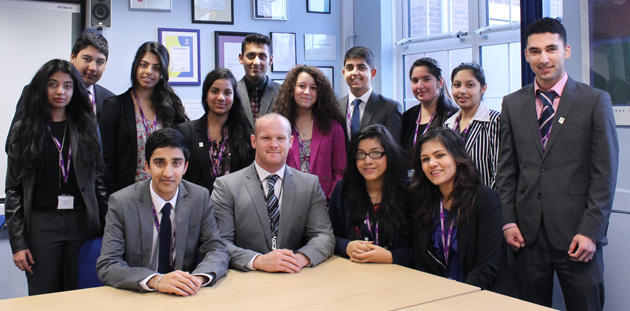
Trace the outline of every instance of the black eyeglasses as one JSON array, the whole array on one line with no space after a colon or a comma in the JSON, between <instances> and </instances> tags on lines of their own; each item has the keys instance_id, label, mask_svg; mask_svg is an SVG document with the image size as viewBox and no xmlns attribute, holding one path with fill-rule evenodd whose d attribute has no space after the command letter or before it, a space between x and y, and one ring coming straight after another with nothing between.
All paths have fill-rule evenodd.
<instances>
[{"instance_id":1,"label":"black eyeglasses","mask_svg":"<svg viewBox=\"0 0 630 311\"><path fill-rule=\"evenodd\" d=\"M355 159L360 160L364 160L368 156L372 159L381 159L386 153L383 151L373 151L369 153L359 152L358 151L355 155Z\"/></svg>"}]
</instances>

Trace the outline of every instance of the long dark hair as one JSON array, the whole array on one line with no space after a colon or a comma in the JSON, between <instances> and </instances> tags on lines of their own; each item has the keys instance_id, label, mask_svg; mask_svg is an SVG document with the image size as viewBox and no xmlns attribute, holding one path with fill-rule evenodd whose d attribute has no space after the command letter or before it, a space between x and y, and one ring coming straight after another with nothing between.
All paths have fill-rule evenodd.
<instances>
[{"instance_id":1,"label":"long dark hair","mask_svg":"<svg viewBox=\"0 0 630 311\"><path fill-rule=\"evenodd\" d=\"M294 97L294 91L296 86L298 75L303 72L307 73L314 79L317 86L317 99L312 108L312 112L314 117L318 122L324 134L327 134L331 128L331 121L334 120L343 125L344 119L340 111L337 99L330 83L327 78L317 67L302 65L298 65L288 73L279 91L273 110L284 116L290 121L292 126L295 126L296 112L296 108L297 104Z\"/></svg>"},{"instance_id":2,"label":"long dark hair","mask_svg":"<svg viewBox=\"0 0 630 311\"><path fill-rule=\"evenodd\" d=\"M429 130L441 127L447 119L459 110L458 106L456 106L450 98L450 96L444 82L440 66L437 60L429 57L425 57L416 60L412 65L409 74L410 79L416 67L426 67L431 75L433 75L438 81L442 81L443 84L439 91L436 108L436 115L429 128Z\"/></svg>"},{"instance_id":3,"label":"long dark hair","mask_svg":"<svg viewBox=\"0 0 630 311\"><path fill-rule=\"evenodd\" d=\"M231 146L231 152L236 152L240 163L251 163L254 156L254 152L249 139L250 135L254 132L246 116L241 99L237 91L237 81L229 69L221 68L217 68L206 75L202 89L202 105L206 114L201 118L207 118L207 114L209 110L207 99L207 95L211 87L216 80L225 79L229 81L232 87L234 96L231 108L228 113L228 117L226 122L223 126L228 126L228 131L229 139Z\"/></svg>"},{"instance_id":4,"label":"long dark hair","mask_svg":"<svg viewBox=\"0 0 630 311\"><path fill-rule=\"evenodd\" d=\"M69 75L73 82L73 94L65 109L67 124L71 131L76 133L77 143L79 150L73 153L73 157L78 157L87 165L87 169L91 176L97 177L101 172L100 146L97 131L96 118L90 103L89 97L81 76L75 67L69 61L58 59L53 59L44 64L35 75L31 81L24 99L24 115L20 122L19 129L11 143L17 144L19 151L19 158L21 165L19 177L20 180L42 167L45 150L45 145L50 139L49 123L52 118L50 104L48 98L48 81L54 73L61 72Z\"/></svg>"},{"instance_id":5,"label":"long dark hair","mask_svg":"<svg viewBox=\"0 0 630 311\"><path fill-rule=\"evenodd\" d=\"M452 206L450 211L452 215L457 215L457 225L467 223L472 212L475 200L476 187L480 184L480 175L467 153L461 136L454 131L446 128L439 128L429 131L419 138L419 140L414 150L412 160L412 166L415 171L413 181L410 190L414 202L418 203L415 217L423 224L428 225L432 223L439 210L439 203L442 196L438 186L432 183L423 171L420 156L423 144L430 141L437 141L441 143L449 154L454 160L456 164L456 171L452 191L449 198L444 198L445 200L452 199Z\"/></svg>"},{"instance_id":6,"label":"long dark hair","mask_svg":"<svg viewBox=\"0 0 630 311\"><path fill-rule=\"evenodd\" d=\"M158 121L165 127L171 127L175 125L189 120L185 113L185 110L181 101L172 88L168 85L169 75L168 69L169 65L169 56L167 48L157 42L148 41L140 46L136 54L132 65L131 76L132 87L135 88L138 86L137 75L138 68L141 61L145 54L151 53L159 58L161 69L161 77L155 86L152 98L153 107L156 113Z\"/></svg>"},{"instance_id":7,"label":"long dark hair","mask_svg":"<svg viewBox=\"0 0 630 311\"><path fill-rule=\"evenodd\" d=\"M360 238L353 228L360 225L365 219L366 213L374 214L366 187L365 180L358 170L356 156L359 142L370 138L378 140L384 149L387 159L387 167L384 174L382 201L375 217L378 221L380 234L383 241L382 245L387 245L393 241L394 233L399 230L406 231L406 206L408 195L404 181L406 174L405 165L406 161L402 150L385 127L378 124L367 126L352 139L347 157L347 166L344 173L343 184L343 190L348 196L352 205L349 218L348 235L356 239Z\"/></svg>"}]
</instances>

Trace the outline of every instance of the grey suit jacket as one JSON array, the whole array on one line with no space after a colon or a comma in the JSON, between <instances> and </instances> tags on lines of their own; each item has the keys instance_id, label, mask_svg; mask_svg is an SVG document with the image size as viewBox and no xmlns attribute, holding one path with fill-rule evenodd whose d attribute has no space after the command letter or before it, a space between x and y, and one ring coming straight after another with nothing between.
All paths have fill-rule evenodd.
<instances>
[{"instance_id":1,"label":"grey suit jacket","mask_svg":"<svg viewBox=\"0 0 630 311\"><path fill-rule=\"evenodd\" d=\"M271 80L271 78L267 77L268 81L261 100L261 105L260 112L259 116L269 113L276 99L276 95L280 88L280 84L277 83ZM251 106L247 89L245 82L245 78L243 78L237 82L237 91L243 105L246 114L251 124L253 129L255 120L254 122Z\"/></svg>"},{"instance_id":2,"label":"grey suit jacket","mask_svg":"<svg viewBox=\"0 0 630 311\"><path fill-rule=\"evenodd\" d=\"M260 182L253 162L249 167L219 178L215 182L211 198L216 210L216 216L222 239L227 243L231 261L231 266L243 270L247 270L246 265L257 253L265 254L272 251L271 232L266 204ZM301 252L309 258L314 266L330 257L334 251L335 239L327 209L326 199L319 183L317 176L300 172L287 166L284 175L277 245L277 249L288 249Z\"/></svg>"},{"instance_id":3,"label":"grey suit jacket","mask_svg":"<svg viewBox=\"0 0 630 311\"><path fill-rule=\"evenodd\" d=\"M150 190L150 180L133 184L111 195L109 201L109 209L107 214L101 254L97 262L97 272L100 280L105 284L118 288L142 291L138 283L156 271L150 266L154 223ZM176 247L175 269L191 272L191 274L206 273L214 276L210 286L226 274L229 260L225 243L221 240L214 216L213 209L207 189L182 180L175 209Z\"/></svg>"},{"instance_id":4,"label":"grey suit jacket","mask_svg":"<svg viewBox=\"0 0 630 311\"><path fill-rule=\"evenodd\" d=\"M373 124L380 124L386 127L396 142L400 141L402 133L402 117L401 113L402 109L401 105L397 102L373 91L372 91L364 110L361 120L359 130ZM347 95L340 99L339 100L339 104L346 123L343 127L346 134L347 144L351 138L347 125L347 116L349 95Z\"/></svg>"},{"instance_id":5,"label":"grey suit jacket","mask_svg":"<svg viewBox=\"0 0 630 311\"><path fill-rule=\"evenodd\" d=\"M607 243L606 234L616 186L619 150L615 123L609 94L573 80L569 78L563 91L550 133L546 148L542 147L535 106L534 86L531 84L503 98L501 117L501 136L497 177L497 184L503 207L503 223L517 223L526 245L535 243L542 219L547 235L554 248L566 252L575 234L580 233L603 245Z\"/></svg>"}]
</instances>

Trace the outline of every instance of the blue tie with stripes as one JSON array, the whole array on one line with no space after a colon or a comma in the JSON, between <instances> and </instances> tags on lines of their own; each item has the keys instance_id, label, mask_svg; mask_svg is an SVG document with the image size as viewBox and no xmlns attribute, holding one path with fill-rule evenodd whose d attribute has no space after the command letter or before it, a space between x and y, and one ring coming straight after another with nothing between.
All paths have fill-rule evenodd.
<instances>
[{"instance_id":1,"label":"blue tie with stripes","mask_svg":"<svg viewBox=\"0 0 630 311\"><path fill-rule=\"evenodd\" d=\"M555 95L554 91L547 92L540 90L538 92L542 105L542 109L541 114L538 120L541 139L542 145L544 150L547 141L555 113L552 105Z\"/></svg>"}]
</instances>

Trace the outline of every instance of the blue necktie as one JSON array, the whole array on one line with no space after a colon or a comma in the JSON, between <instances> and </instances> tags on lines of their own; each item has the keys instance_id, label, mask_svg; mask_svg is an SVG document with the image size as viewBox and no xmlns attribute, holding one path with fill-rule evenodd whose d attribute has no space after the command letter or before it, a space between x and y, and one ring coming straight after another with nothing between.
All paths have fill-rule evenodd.
<instances>
[{"instance_id":1,"label":"blue necktie","mask_svg":"<svg viewBox=\"0 0 630 311\"><path fill-rule=\"evenodd\" d=\"M360 122L360 111L359 106L362 101L358 98L356 98L351 104L355 107L354 108L351 120L351 138L354 137L359 130Z\"/></svg>"},{"instance_id":2,"label":"blue necktie","mask_svg":"<svg viewBox=\"0 0 630 311\"><path fill-rule=\"evenodd\" d=\"M270 227L273 238L277 237L279 221L279 201L275 193L275 184L279 178L279 175L273 174L267 177L268 186L268 190L267 194L265 198L267 202L268 215L270 220Z\"/></svg>"},{"instance_id":3,"label":"blue necktie","mask_svg":"<svg viewBox=\"0 0 630 311\"><path fill-rule=\"evenodd\" d=\"M171 256L171 240L172 230L170 217L171 207L172 207L170 203L166 203L162 209L162 216L160 224L159 237L159 246L158 269L158 273L166 273L171 272L170 262Z\"/></svg>"},{"instance_id":4,"label":"blue necktie","mask_svg":"<svg viewBox=\"0 0 630 311\"><path fill-rule=\"evenodd\" d=\"M542 105L542 109L541 114L538 120L541 139L542 145L544 150L547 141L549 132L552 124L555 113L552 105L555 95L554 91L547 92L539 90L539 97L541 101Z\"/></svg>"}]
</instances>

